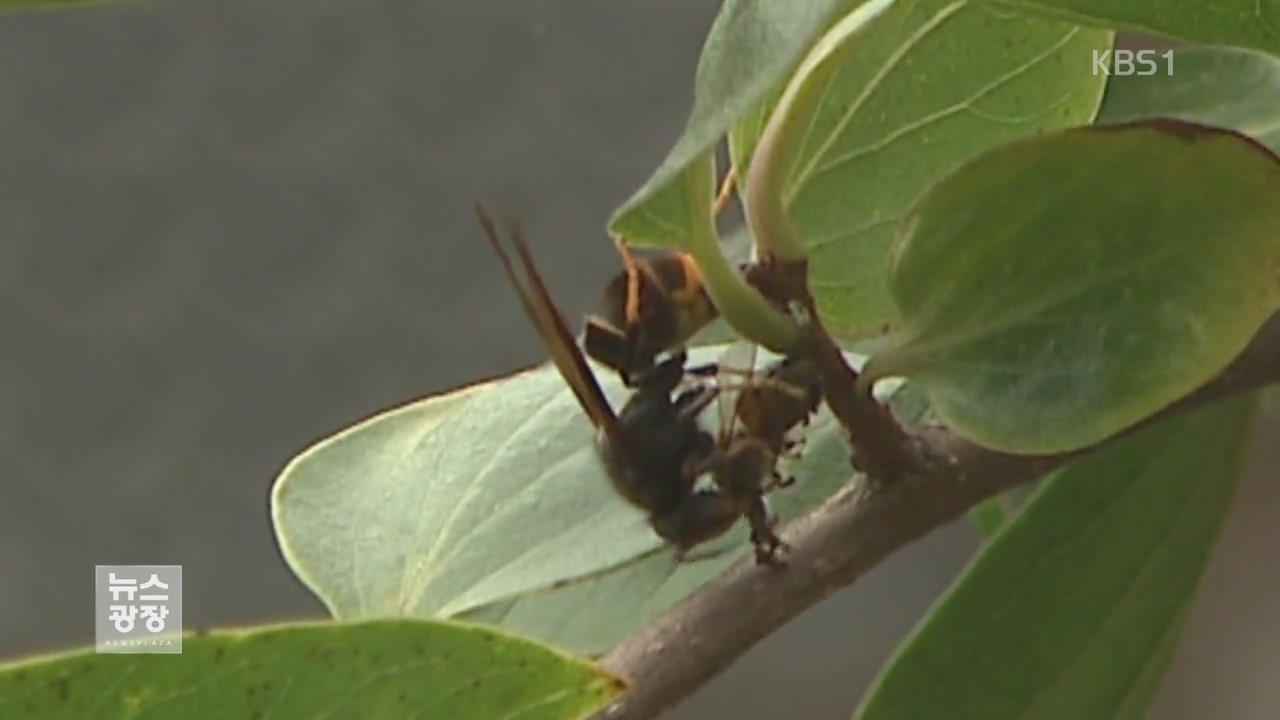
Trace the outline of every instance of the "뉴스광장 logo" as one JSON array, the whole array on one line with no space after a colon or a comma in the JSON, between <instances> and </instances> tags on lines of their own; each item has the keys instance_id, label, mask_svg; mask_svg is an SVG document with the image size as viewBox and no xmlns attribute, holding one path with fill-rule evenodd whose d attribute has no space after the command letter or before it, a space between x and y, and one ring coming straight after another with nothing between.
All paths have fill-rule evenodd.
<instances>
[{"instance_id":1,"label":"\ub274\uc2a4\uad11\uc7a5 logo","mask_svg":"<svg viewBox=\"0 0 1280 720\"><path fill-rule=\"evenodd\" d=\"M181 595L181 565L97 565L95 569L95 628L96 650L100 653L154 653L177 654L182 652Z\"/></svg>"}]
</instances>

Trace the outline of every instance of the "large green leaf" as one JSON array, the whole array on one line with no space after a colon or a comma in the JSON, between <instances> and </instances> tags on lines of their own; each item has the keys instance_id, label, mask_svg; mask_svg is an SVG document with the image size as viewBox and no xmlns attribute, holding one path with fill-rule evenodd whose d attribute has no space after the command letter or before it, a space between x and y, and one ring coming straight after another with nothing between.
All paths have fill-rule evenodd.
<instances>
[{"instance_id":1,"label":"large green leaf","mask_svg":"<svg viewBox=\"0 0 1280 720\"><path fill-rule=\"evenodd\" d=\"M1112 77L1097 119L1099 123L1117 123L1158 116L1169 117L1232 129L1249 136L1276 152L1280 152L1280 59L1257 51L1231 48L1212 47L1179 49L1174 54L1175 72L1171 74L1160 73L1150 76L1125 75ZM1270 412L1280 416L1280 387L1273 387L1262 392L1262 406Z\"/></svg>"},{"instance_id":2,"label":"large green leaf","mask_svg":"<svg viewBox=\"0 0 1280 720\"><path fill-rule=\"evenodd\" d=\"M970 510L968 514L971 521L983 537L989 538L997 533L1000 528L1009 520L1009 514L1003 504L1000 497L992 497Z\"/></svg>"},{"instance_id":3,"label":"large green leaf","mask_svg":"<svg viewBox=\"0 0 1280 720\"><path fill-rule=\"evenodd\" d=\"M1202 44L1216 44L1255 48L1280 55L1280 0L1180 0L1173 2L1162 0L998 0L1000 4L1028 13L1039 13L1076 22L1164 35Z\"/></svg>"},{"instance_id":4,"label":"large green leaf","mask_svg":"<svg viewBox=\"0 0 1280 720\"><path fill-rule=\"evenodd\" d=\"M0 666L0 716L11 719L158 718L208 719L357 717L370 720L414 717L489 720L502 717L553 720L579 718L603 706L623 689L622 682L583 662L522 639L471 626L413 621L379 621L355 625L331 624L295 625L185 637L181 654L102 654L80 651Z\"/></svg>"},{"instance_id":5,"label":"large green leaf","mask_svg":"<svg viewBox=\"0 0 1280 720\"><path fill-rule=\"evenodd\" d=\"M991 539L1007 522L1018 514L1039 487L1039 483L1032 483L1008 490L983 502L969 511L968 515L970 520L984 539Z\"/></svg>"},{"instance_id":6,"label":"large green leaf","mask_svg":"<svg viewBox=\"0 0 1280 720\"><path fill-rule=\"evenodd\" d=\"M1116 123L1150 117L1162 116L1233 129L1257 140L1275 151L1280 152L1280 59L1260 52L1228 48L1190 48L1173 51L1174 73L1161 72L1150 76L1124 75L1111 78L1097 122Z\"/></svg>"},{"instance_id":7,"label":"large green leaf","mask_svg":"<svg viewBox=\"0 0 1280 720\"><path fill-rule=\"evenodd\" d=\"M859 0L725 0L705 43L695 77L693 109L684 132L649 180L616 212L610 222L610 232L637 242L659 245L678 243L692 233L688 218L682 215L682 199L689 193L671 185L678 184L691 163L708 153L729 129L734 121L762 98L795 65L819 32L844 10L863 3Z\"/></svg>"},{"instance_id":8,"label":"large green leaf","mask_svg":"<svg viewBox=\"0 0 1280 720\"><path fill-rule=\"evenodd\" d=\"M872 358L864 382L888 375L905 375L926 388L935 412L957 432L987 446L1013 452L1056 452L1089 445L1146 417L1208 380L1236 356L1280 302L1280 162L1264 148L1233 133L1172 121L1123 126L1084 128L1011 144L983 155L934 187L904 223L892 268L891 291L901 316L888 348Z\"/></svg>"},{"instance_id":9,"label":"large green leaf","mask_svg":"<svg viewBox=\"0 0 1280 720\"><path fill-rule=\"evenodd\" d=\"M746 527L740 526L724 537L695 551L696 562L677 563L670 552L657 552L635 558L625 564L548 589L528 593L478 609L462 616L466 619L498 624L512 631L585 654L603 652L745 556L750 555ZM851 478L848 446L840 426L825 410L816 417L806 435L807 441L803 456L787 469L798 480L793 486L774 492L769 499L770 505L784 523L821 503Z\"/></svg>"},{"instance_id":10,"label":"large green leaf","mask_svg":"<svg viewBox=\"0 0 1280 720\"><path fill-rule=\"evenodd\" d=\"M708 580L748 554L745 527L699 552L699 561L677 565L669 553L652 553L607 571L477 609L462 616L467 619L498 624L514 631L586 654L603 652L680 600ZM770 505L784 523L821 503L849 479L849 452L843 431L825 409L814 420L806 435L806 449L798 462L787 466L798 484L770 496ZM879 395L902 421L911 424L925 412L918 397L906 385L886 387ZM861 364L861 356L846 356L856 366Z\"/></svg>"},{"instance_id":11,"label":"large green leaf","mask_svg":"<svg viewBox=\"0 0 1280 720\"><path fill-rule=\"evenodd\" d=\"M565 646L593 652L697 587L750 548L743 527L695 554L718 554L711 560L678 565L639 512L614 494L591 447L591 429L558 373L545 367L380 414L310 448L289 464L275 486L271 505L278 539L289 565L338 617L348 619L385 616L448 617L461 615L491 621L500 614L512 617L502 622ZM850 478L847 447L837 425L823 413L811 424L808 451L791 469L800 482L771 496L771 502L784 520L813 507ZM554 595L581 597L584 588L613 587L657 566L668 575L659 591L627 596L639 608L624 622L613 621L617 603L554 604ZM616 408L626 391L610 373L599 376ZM724 347L695 349L690 361L700 363L718 359ZM520 598L520 613L497 613L504 603ZM543 620L558 612L562 624L549 633Z\"/></svg>"},{"instance_id":12,"label":"large green leaf","mask_svg":"<svg viewBox=\"0 0 1280 720\"><path fill-rule=\"evenodd\" d=\"M1001 531L902 646L872 690L857 716L861 720L944 717L949 720L1127 718L1140 720L1168 662L1239 474L1253 411L1252 397L1235 399L1152 427L1057 472L1021 513Z\"/></svg>"},{"instance_id":13,"label":"large green leaf","mask_svg":"<svg viewBox=\"0 0 1280 720\"><path fill-rule=\"evenodd\" d=\"M602 570L656 549L660 543L641 514L621 501L611 489L593 452L590 426L558 372L544 368L434 397L378 415L308 449L286 467L273 490L272 505L275 528L284 556L298 576L322 599L336 617L347 619L387 616L447 616L556 581ZM620 383L605 373L598 374L616 408L626 396Z\"/></svg>"},{"instance_id":14,"label":"large green leaf","mask_svg":"<svg viewBox=\"0 0 1280 720\"><path fill-rule=\"evenodd\" d=\"M811 287L829 330L848 339L882 332L893 315L886 282L894 226L917 197L947 171L980 152L1018 138L1090 122L1102 95L1105 77L1090 72L1093 53L1110 47L1111 33L1009 13L986 4L941 0L901 0L871 21L866 31L852 35L803 81L810 86L789 88L785 101L790 118L771 144L786 156L770 166L778 181L769 183L810 253ZM763 132L770 109L758 106L735 127L730 144L740 174Z\"/></svg>"}]
</instances>

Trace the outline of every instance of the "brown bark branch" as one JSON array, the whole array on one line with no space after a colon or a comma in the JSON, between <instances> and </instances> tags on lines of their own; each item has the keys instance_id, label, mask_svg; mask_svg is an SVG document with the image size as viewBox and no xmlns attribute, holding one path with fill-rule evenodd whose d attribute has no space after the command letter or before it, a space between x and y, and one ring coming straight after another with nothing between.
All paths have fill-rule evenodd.
<instances>
[{"instance_id":1,"label":"brown bark branch","mask_svg":"<svg viewBox=\"0 0 1280 720\"><path fill-rule=\"evenodd\" d=\"M1148 424L1280 380L1280 313L1265 323L1246 350L1212 381L1135 427L1094 446L1073 453L1047 456L1016 456L984 449L938 427L909 436L930 462L892 483L853 483L807 515L786 526L782 537L791 546L785 570L757 566L744 560L620 644L602 659L603 667L631 681L631 690L595 717L613 720L652 718L684 698L728 666L753 645L814 604L858 579L889 554L956 518L989 497L1042 476L1073 457L1096 450Z\"/></svg>"},{"instance_id":2,"label":"brown bark branch","mask_svg":"<svg viewBox=\"0 0 1280 720\"><path fill-rule=\"evenodd\" d=\"M808 260L785 261L767 253L748 270L747 281L780 309L787 310L794 305L804 308L808 318L799 345L792 352L812 359L821 377L826 402L835 417L847 431L852 446L851 463L855 469L877 482L895 482L903 476L920 471L928 460L923 446L902 428L887 408L876 402L869 391L859 391L858 374L848 363L842 351L825 328L808 287Z\"/></svg>"}]
</instances>

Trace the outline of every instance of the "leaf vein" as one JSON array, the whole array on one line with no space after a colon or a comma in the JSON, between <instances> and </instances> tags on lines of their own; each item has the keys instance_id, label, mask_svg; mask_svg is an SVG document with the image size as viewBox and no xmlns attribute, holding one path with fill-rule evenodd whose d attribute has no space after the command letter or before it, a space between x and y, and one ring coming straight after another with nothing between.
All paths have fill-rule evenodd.
<instances>
[{"instance_id":1,"label":"leaf vein","mask_svg":"<svg viewBox=\"0 0 1280 720\"><path fill-rule=\"evenodd\" d=\"M804 166L786 192L784 203L789 205L800 187L807 183L817 164L828 151L837 138L842 134L866 101L876 90L893 69L927 36L967 4L966 2L954 2L939 9L937 13L926 21L893 52L889 55L859 94L845 110L835 127Z\"/></svg>"},{"instance_id":2,"label":"leaf vein","mask_svg":"<svg viewBox=\"0 0 1280 720\"><path fill-rule=\"evenodd\" d=\"M984 113L975 107L975 103L996 91L1006 84L1052 56L1068 43L1081 29L1077 26L1070 29L1063 37L1047 49L1011 69L978 89L974 93L958 102L905 124L876 141L830 158L815 169L811 175L816 176L829 172L851 161L875 152L884 148L906 135L938 121L967 110L977 116L993 122L1012 124L1029 121L1051 112L1072 96L1072 92L1067 94L1047 107L1022 117L1005 120Z\"/></svg>"}]
</instances>

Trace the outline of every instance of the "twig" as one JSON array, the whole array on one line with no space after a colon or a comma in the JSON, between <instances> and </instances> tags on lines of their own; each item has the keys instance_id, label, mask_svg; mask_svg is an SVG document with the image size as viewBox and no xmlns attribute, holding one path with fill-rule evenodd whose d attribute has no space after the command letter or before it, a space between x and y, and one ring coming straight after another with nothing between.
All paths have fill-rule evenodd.
<instances>
[{"instance_id":1,"label":"twig","mask_svg":"<svg viewBox=\"0 0 1280 720\"><path fill-rule=\"evenodd\" d=\"M736 168L730 167L721 183L720 188L713 202L712 211L713 216L717 217L727 208L733 197L733 192L736 186Z\"/></svg>"},{"instance_id":2,"label":"twig","mask_svg":"<svg viewBox=\"0 0 1280 720\"><path fill-rule=\"evenodd\" d=\"M808 314L807 332L793 352L812 358L822 379L825 399L833 414L848 432L852 450L852 466L875 482L894 483L906 475L921 472L931 460L925 447L903 429L885 406L876 402L870 393L858 390L858 372L848 364L842 351L824 327L807 283L808 260L784 260L772 255L765 255L749 271L747 280L777 306L784 309L798 303Z\"/></svg>"},{"instance_id":3,"label":"twig","mask_svg":"<svg viewBox=\"0 0 1280 720\"><path fill-rule=\"evenodd\" d=\"M814 604L855 581L891 553L956 518L985 499L1045 475L1072 457L1092 452L1148 424L1280 380L1280 313L1270 318L1243 353L1212 381L1135 427L1094 446L1069 454L1046 456L1015 456L984 449L937 427L910 436L932 460L918 472L906 474L899 483L853 484L786 528L782 537L791 547L786 570L757 566L746 559L626 640L602 659L605 668L631 681L630 691L595 717L613 720L652 718L684 698L728 666L754 644Z\"/></svg>"}]
</instances>

